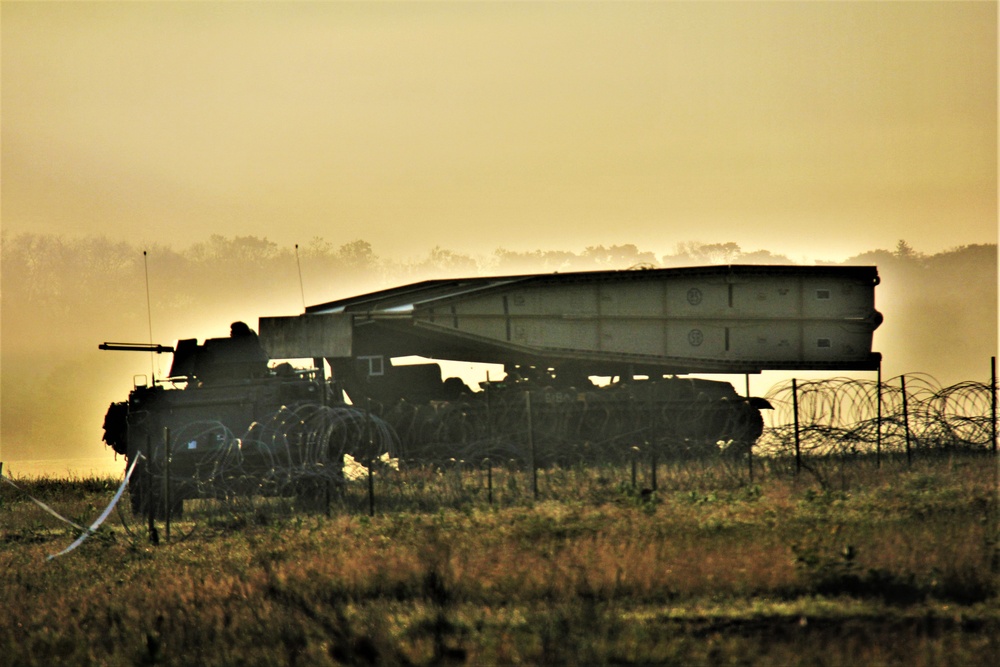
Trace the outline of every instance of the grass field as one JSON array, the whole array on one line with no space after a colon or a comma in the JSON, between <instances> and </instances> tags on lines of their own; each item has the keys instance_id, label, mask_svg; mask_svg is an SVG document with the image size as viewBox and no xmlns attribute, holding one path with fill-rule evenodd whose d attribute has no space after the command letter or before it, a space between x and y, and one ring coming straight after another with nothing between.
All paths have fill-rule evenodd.
<instances>
[{"instance_id":1,"label":"grass field","mask_svg":"<svg viewBox=\"0 0 1000 667\"><path fill-rule=\"evenodd\" d=\"M798 475L786 460L757 464L752 483L745 469L725 461L659 465L656 492L650 492L651 472L619 466L540 470L536 500L527 473L496 469L490 504L483 470L406 470L377 477L375 516L371 517L363 481L335 498L328 511L300 512L276 501L228 505L190 501L167 541L161 521L158 545L151 544L144 524L122 507L78 550L47 562L80 534L31 503L29 493L81 525L89 525L108 504L120 479L15 480L23 491L0 484L0 665L191 665L461 664L952 665L1000 664L996 461L986 454L884 461L880 469L868 458L810 460Z\"/></svg>"}]
</instances>

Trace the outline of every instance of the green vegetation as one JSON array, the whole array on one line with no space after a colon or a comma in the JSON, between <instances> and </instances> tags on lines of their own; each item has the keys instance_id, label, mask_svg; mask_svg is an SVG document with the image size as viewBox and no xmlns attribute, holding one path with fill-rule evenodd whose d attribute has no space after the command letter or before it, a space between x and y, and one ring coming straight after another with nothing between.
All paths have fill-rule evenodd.
<instances>
[{"instance_id":1,"label":"green vegetation","mask_svg":"<svg viewBox=\"0 0 1000 667\"><path fill-rule=\"evenodd\" d=\"M94 664L511 664L776 664L873 665L992 664L1000 657L996 462L987 455L957 456L887 461L877 470L870 459L813 460L798 476L786 461L759 461L751 483L744 468L725 461L659 465L655 492L649 470L640 469L635 487L628 466L544 470L538 473L538 500L534 499L528 473L495 468L491 505L483 469L386 471L377 476L375 517L369 517L365 483L352 486L319 512L298 512L281 500L229 505L190 500L168 543L160 523L160 544L150 544L143 522L134 520L123 506L79 550L46 562L78 536L9 485L0 486L0 661L7 665ZM118 484L115 480L18 481L21 488L85 526L105 508Z\"/></svg>"}]
</instances>

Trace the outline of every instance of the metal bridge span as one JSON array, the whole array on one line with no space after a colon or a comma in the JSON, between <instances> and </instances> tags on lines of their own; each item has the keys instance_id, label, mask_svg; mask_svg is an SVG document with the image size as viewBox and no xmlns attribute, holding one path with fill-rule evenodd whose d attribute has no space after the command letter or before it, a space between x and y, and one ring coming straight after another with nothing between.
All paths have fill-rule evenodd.
<instances>
[{"instance_id":1,"label":"metal bridge span","mask_svg":"<svg viewBox=\"0 0 1000 667\"><path fill-rule=\"evenodd\" d=\"M872 335L883 319L875 307L876 267L726 265L684 268L539 274L426 281L312 306L299 316L259 318L260 339L271 358L326 358L335 369L354 359L369 364L369 371L386 358L416 355L438 359L553 368L566 367L591 375L714 373L754 373L766 370L875 370L882 356L872 350Z\"/></svg>"}]
</instances>

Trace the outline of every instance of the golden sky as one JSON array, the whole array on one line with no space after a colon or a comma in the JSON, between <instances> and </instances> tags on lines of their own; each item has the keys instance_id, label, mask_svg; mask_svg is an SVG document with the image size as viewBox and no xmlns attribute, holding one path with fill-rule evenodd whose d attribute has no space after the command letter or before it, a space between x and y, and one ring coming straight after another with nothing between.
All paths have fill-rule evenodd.
<instances>
[{"instance_id":1,"label":"golden sky","mask_svg":"<svg viewBox=\"0 0 1000 667\"><path fill-rule=\"evenodd\" d=\"M5 232L102 233L114 238L187 246L212 234L263 236L286 246L319 236L337 245L364 238L382 255L421 256L434 246L484 255L497 248L580 250L588 245L630 243L663 255L683 241L729 242L801 258L838 259L905 240L924 253L997 240L997 4L992 2L562 3L2 3L2 225Z\"/></svg>"}]
</instances>

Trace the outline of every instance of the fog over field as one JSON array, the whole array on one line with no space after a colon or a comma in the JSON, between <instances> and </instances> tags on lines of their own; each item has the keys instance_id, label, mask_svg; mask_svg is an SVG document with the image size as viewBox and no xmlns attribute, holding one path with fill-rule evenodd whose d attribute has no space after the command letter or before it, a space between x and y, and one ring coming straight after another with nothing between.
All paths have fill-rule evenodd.
<instances>
[{"instance_id":1,"label":"fog over field","mask_svg":"<svg viewBox=\"0 0 1000 667\"><path fill-rule=\"evenodd\" d=\"M196 2L2 2L0 8L3 51L0 204L2 223L2 461L111 457L99 438L107 404L125 399L136 375L166 375L170 357L97 351L100 341L172 343L181 338L226 336L231 321L302 312L303 306L424 279L450 276L755 262L876 264L883 278L875 297L886 321L873 337L887 375L929 372L942 384L987 378L997 336L997 3L993 2L322 2L218 3ZM763 394L779 376L768 373L752 379L752 393Z\"/></svg>"},{"instance_id":2,"label":"fog over field","mask_svg":"<svg viewBox=\"0 0 1000 667\"><path fill-rule=\"evenodd\" d=\"M744 250L736 244L681 243L666 254L631 245L589 247L582 250L497 251L477 257L436 247L405 260L382 256L364 239L338 245L318 238L296 248L280 246L264 238L214 236L188 246L156 245L145 248L99 236L4 235L2 245L2 436L0 458L17 473L19 460L60 459L36 471L86 470L86 462L67 463L63 459L99 459L113 464L113 454L101 441L103 415L110 402L125 400L136 376L166 376L171 356L99 351L97 345L103 341L149 342L151 325L153 342L173 345L177 339L226 336L231 322L242 319L256 328L259 316L300 314L304 306L429 278L545 272L748 263L794 264L793 260L762 249ZM863 251L844 263L877 266L882 282L876 289L876 306L886 318L874 337L874 349L883 354L883 377L917 372L932 375L940 384L988 380L990 358L997 350L997 245L970 245L928 256L901 240L894 248ZM761 394L786 374L768 373L752 377L753 393Z\"/></svg>"}]
</instances>

